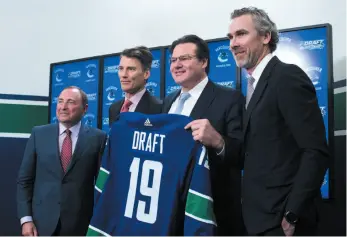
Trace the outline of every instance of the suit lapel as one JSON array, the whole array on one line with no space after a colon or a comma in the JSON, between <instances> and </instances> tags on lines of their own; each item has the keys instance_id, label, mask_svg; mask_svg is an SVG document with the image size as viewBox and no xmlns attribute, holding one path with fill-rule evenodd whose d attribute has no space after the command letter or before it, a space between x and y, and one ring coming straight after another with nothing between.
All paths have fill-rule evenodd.
<instances>
[{"instance_id":1,"label":"suit lapel","mask_svg":"<svg viewBox=\"0 0 347 237\"><path fill-rule=\"evenodd\" d=\"M83 151L87 146L88 148L87 140L88 142L88 137L89 127L82 124L81 125L77 141L73 155L70 163L67 169L66 174L71 170L78 160L82 157Z\"/></svg>"},{"instance_id":2,"label":"suit lapel","mask_svg":"<svg viewBox=\"0 0 347 237\"><path fill-rule=\"evenodd\" d=\"M149 109L150 109L149 106L150 105L149 100L150 99L149 96L150 96L148 91L146 90L139 102L137 106L136 107L135 112L146 113L148 113Z\"/></svg>"},{"instance_id":3,"label":"suit lapel","mask_svg":"<svg viewBox=\"0 0 347 237\"><path fill-rule=\"evenodd\" d=\"M191 112L190 117L194 119L199 119L203 117L204 113L206 110L210 105L214 99L215 97L215 85L210 81L209 80L206 86L202 92L193 109Z\"/></svg>"},{"instance_id":4,"label":"suit lapel","mask_svg":"<svg viewBox=\"0 0 347 237\"><path fill-rule=\"evenodd\" d=\"M164 104L163 111L163 113L169 113L171 107L173 103L180 94L181 90L176 90L178 91L172 92L173 94L168 97L167 98L167 99Z\"/></svg>"},{"instance_id":5,"label":"suit lapel","mask_svg":"<svg viewBox=\"0 0 347 237\"><path fill-rule=\"evenodd\" d=\"M52 162L52 170L60 177L62 177L63 173L63 170L61 164L61 160L59 148L59 124L57 123L52 126L52 131L49 132L49 134L54 134L54 136L49 135L47 138L47 147L51 147L54 148L54 153L55 157Z\"/></svg>"},{"instance_id":6,"label":"suit lapel","mask_svg":"<svg viewBox=\"0 0 347 237\"><path fill-rule=\"evenodd\" d=\"M267 86L269 77L270 77L272 69L279 60L275 55L269 62L265 68L256 86L255 90L253 94L246 110L245 109L245 114L243 123L244 129L244 134L246 134L250 118L253 111L263 94Z\"/></svg>"},{"instance_id":7,"label":"suit lapel","mask_svg":"<svg viewBox=\"0 0 347 237\"><path fill-rule=\"evenodd\" d=\"M120 111L124 103L125 99L124 97L120 102L119 104L118 102L116 109L115 107L116 115L118 115L120 114Z\"/></svg>"}]
</instances>

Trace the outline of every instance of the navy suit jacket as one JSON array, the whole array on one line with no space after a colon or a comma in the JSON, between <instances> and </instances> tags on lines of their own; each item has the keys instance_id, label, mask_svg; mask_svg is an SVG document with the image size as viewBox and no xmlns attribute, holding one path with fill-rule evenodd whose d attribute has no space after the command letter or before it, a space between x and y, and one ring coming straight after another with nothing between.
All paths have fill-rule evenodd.
<instances>
[{"instance_id":1,"label":"navy suit jacket","mask_svg":"<svg viewBox=\"0 0 347 237\"><path fill-rule=\"evenodd\" d=\"M60 156L58 138L59 128L58 124L50 124L33 128L31 135L27 143L19 173L17 183L17 201L18 217L32 216L38 231L38 234L47 236L52 235L56 228L59 218L61 225L61 234L68 235L85 235L93 211L94 193L94 185L98 170L99 160L103 151L106 139L106 133L100 130L86 126L82 124L80 129L78 138L72 159L65 174L64 173L60 161Z\"/></svg>"},{"instance_id":2,"label":"navy suit jacket","mask_svg":"<svg viewBox=\"0 0 347 237\"><path fill-rule=\"evenodd\" d=\"M146 90L139 102L134 112L138 112L146 114L157 114L161 113L162 101L157 98L153 96ZM109 124L111 127L111 125L117 118L120 113L120 111L125 99L124 98L112 104L109 108Z\"/></svg>"}]
</instances>

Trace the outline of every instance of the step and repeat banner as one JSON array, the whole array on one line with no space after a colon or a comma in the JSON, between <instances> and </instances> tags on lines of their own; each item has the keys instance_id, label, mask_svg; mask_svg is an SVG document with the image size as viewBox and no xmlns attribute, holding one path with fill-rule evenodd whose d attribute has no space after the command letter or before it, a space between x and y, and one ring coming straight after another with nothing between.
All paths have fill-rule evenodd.
<instances>
[{"instance_id":1,"label":"step and repeat banner","mask_svg":"<svg viewBox=\"0 0 347 237\"><path fill-rule=\"evenodd\" d=\"M330 137L329 130L333 130L333 127L329 127L333 119L332 105L329 102L329 89L332 82L331 65L331 46L329 46L330 42L330 28L326 26L320 26L322 27L308 28L304 28L292 30L285 30L280 32L279 44L277 49L274 53L281 61L292 64L298 65L309 77L315 87L319 104L323 118L326 131L326 135L328 142ZM325 178L321 190L323 198L330 198L329 185L329 169L325 176ZM246 95L247 91L247 81L248 75L246 71L242 70L241 86L243 94Z\"/></svg>"},{"instance_id":2,"label":"step and repeat banner","mask_svg":"<svg viewBox=\"0 0 347 237\"><path fill-rule=\"evenodd\" d=\"M76 61L65 63L52 64L51 67L50 95L49 107L49 120L52 124L57 122L56 113L56 109L59 95L63 89L69 86L77 86L81 88L87 94L88 100L88 110L83 118L82 122L87 125L94 127L97 127L98 123L98 119L99 99L99 80L100 82L99 73L99 59L93 59L89 60Z\"/></svg>"},{"instance_id":3,"label":"step and repeat banner","mask_svg":"<svg viewBox=\"0 0 347 237\"><path fill-rule=\"evenodd\" d=\"M109 108L111 104L124 98L118 74L118 68L120 61L120 54L113 54L91 58L51 64L49 123L56 123L56 107L59 95L63 88L72 85L78 86L87 93L89 102L89 109L82 122L93 127L97 127L105 131L109 131ZM296 64L304 70L312 81L315 87L325 126L327 139L332 144L333 132L332 81L332 55L331 28L328 24L289 29L280 31L280 41L275 54L284 62ZM209 78L220 85L240 90L245 96L247 87L247 72L243 70L238 70L233 57L229 49L229 40L225 38L207 40L210 52L210 67ZM174 91L180 89L172 77L170 70L170 57L169 46L150 49L154 57L151 69L151 74L146 85L147 90L153 95L162 99ZM331 170L327 171L321 191L324 198L330 198L330 180Z\"/></svg>"}]
</instances>

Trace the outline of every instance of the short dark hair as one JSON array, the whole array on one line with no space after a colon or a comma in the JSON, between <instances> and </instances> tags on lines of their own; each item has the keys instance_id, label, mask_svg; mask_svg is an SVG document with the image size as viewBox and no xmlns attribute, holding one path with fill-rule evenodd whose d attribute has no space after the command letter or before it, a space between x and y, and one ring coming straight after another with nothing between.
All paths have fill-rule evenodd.
<instances>
[{"instance_id":1,"label":"short dark hair","mask_svg":"<svg viewBox=\"0 0 347 237\"><path fill-rule=\"evenodd\" d=\"M151 68L153 57L152 53L150 51L147 47L143 46L139 46L137 47L131 48L123 50L123 51L120 56L124 56L130 58L135 58L139 60L142 66L142 69L145 71L150 70Z\"/></svg>"},{"instance_id":2,"label":"short dark hair","mask_svg":"<svg viewBox=\"0 0 347 237\"><path fill-rule=\"evenodd\" d=\"M88 98L86 93L80 88L76 86L69 86L65 88L64 87L63 91L67 89L75 89L79 90L81 97L82 105L84 109L88 103Z\"/></svg>"},{"instance_id":3,"label":"short dark hair","mask_svg":"<svg viewBox=\"0 0 347 237\"><path fill-rule=\"evenodd\" d=\"M210 54L208 44L202 39L196 35L191 35L193 34L189 35L186 35L174 41L171 45L170 49L169 49L171 54L172 54L176 46L180 44L188 43L192 43L196 45L196 55L199 60L207 60L207 65L205 69L205 71L208 75L209 71L210 63Z\"/></svg>"},{"instance_id":4,"label":"short dark hair","mask_svg":"<svg viewBox=\"0 0 347 237\"><path fill-rule=\"evenodd\" d=\"M256 31L257 29L258 34L263 36L268 33L272 34L271 35L271 38L269 42L269 48L271 52L275 51L277 47L277 43L279 42L279 34L276 25L270 18L267 13L263 10L255 7L246 7L248 8L243 8L234 10L231 14L231 19L233 19L239 17L243 15L251 15L255 25Z\"/></svg>"}]
</instances>

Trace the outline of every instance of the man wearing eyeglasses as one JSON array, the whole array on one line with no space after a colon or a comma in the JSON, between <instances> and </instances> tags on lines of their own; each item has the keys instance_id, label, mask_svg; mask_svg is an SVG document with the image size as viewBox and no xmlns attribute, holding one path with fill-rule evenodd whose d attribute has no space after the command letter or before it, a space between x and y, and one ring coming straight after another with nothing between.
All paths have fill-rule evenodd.
<instances>
[{"instance_id":1,"label":"man wearing eyeglasses","mask_svg":"<svg viewBox=\"0 0 347 237\"><path fill-rule=\"evenodd\" d=\"M191 123L187 124L185 128L191 130L193 138L205 145L208 149L214 207L218 227L217 231L217 235L243 235L243 226L241 212L241 196L240 198L241 173L239 163L239 158L242 136L241 124L244 99L240 92L220 86L212 82L208 76L210 60L208 44L196 35L186 35L173 42L170 49L172 56L170 60L170 70L175 82L181 86L181 89L168 95L164 101L163 108L163 113L171 113L180 114L192 117L194 119ZM224 75L229 78L232 75Z\"/></svg>"}]
</instances>

